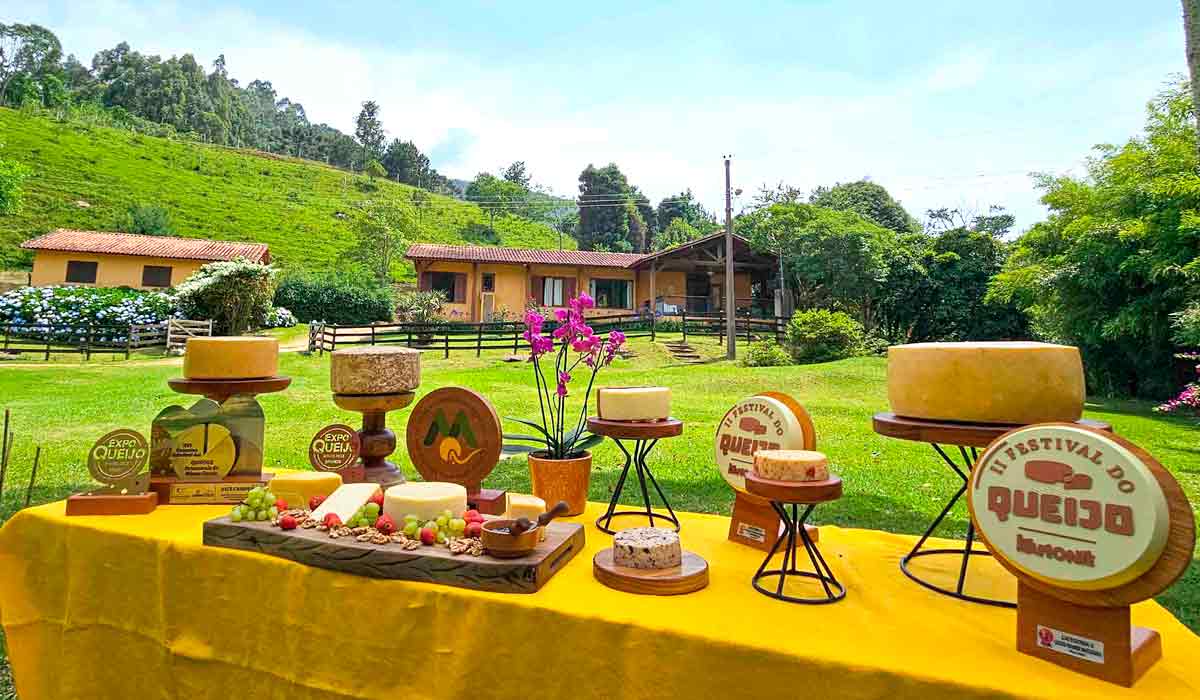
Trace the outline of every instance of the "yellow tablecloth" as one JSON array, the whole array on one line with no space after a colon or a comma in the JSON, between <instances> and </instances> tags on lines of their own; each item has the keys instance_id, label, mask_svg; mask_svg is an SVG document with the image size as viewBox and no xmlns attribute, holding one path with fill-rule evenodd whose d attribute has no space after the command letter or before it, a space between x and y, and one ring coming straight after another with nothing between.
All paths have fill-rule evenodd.
<instances>
[{"instance_id":1,"label":"yellow tablecloth","mask_svg":"<svg viewBox=\"0 0 1200 700\"><path fill-rule=\"evenodd\" d=\"M585 517L588 548L535 595L493 594L419 583L374 580L312 568L268 556L201 545L201 522L226 513L224 507L166 506L147 516L65 518L62 502L20 512L0 530L0 611L21 700L88 698L152 699L309 698L758 698L1088 697L1200 698L1200 640L1152 601L1134 607L1134 622L1162 632L1165 656L1132 691L1086 678L1014 651L1014 611L952 600L923 589L903 576L896 565L913 538L869 531L823 527L820 541L825 557L849 592L844 602L823 606L791 605L757 594L749 585L762 553L726 541L727 518L682 514L684 546L709 560L712 584L700 593L670 598L637 596L606 589L591 577L591 556L611 541L591 525L602 506L593 503ZM1012 592L1012 578L991 561L974 562L968 586L976 592ZM940 574L952 581L958 560L947 559Z\"/></svg>"}]
</instances>

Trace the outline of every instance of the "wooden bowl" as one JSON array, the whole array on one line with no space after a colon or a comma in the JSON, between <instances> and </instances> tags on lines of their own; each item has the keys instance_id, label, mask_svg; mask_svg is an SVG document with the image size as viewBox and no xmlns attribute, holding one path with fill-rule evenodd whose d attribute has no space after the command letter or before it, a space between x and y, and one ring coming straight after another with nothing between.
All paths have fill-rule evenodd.
<instances>
[{"instance_id":1,"label":"wooden bowl","mask_svg":"<svg viewBox=\"0 0 1200 700\"><path fill-rule=\"evenodd\" d=\"M516 521L510 519L496 519L485 521L482 526L481 539L488 554L497 558L516 558L530 554L535 548L540 540L542 528L536 525L527 531L515 536L505 531Z\"/></svg>"}]
</instances>

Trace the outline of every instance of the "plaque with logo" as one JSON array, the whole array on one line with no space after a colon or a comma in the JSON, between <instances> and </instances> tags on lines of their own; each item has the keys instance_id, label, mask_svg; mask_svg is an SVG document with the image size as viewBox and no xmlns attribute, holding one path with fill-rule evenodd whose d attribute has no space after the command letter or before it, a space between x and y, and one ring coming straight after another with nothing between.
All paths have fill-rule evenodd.
<instances>
[{"instance_id":1,"label":"plaque with logo","mask_svg":"<svg viewBox=\"0 0 1200 700\"><path fill-rule=\"evenodd\" d=\"M1158 632L1130 625L1130 605L1161 593L1183 574L1190 562L1196 534L1191 506L1173 476L1150 455L1125 439L1106 432L1069 423L1046 423L1013 430L995 440L981 456L968 488L969 507L974 524L998 561L1018 577L1017 650L1091 676L1129 687L1163 655Z\"/></svg>"},{"instance_id":2,"label":"plaque with logo","mask_svg":"<svg viewBox=\"0 0 1200 700\"><path fill-rule=\"evenodd\" d=\"M721 475L734 490L735 496L728 539L761 550L770 551L780 535L782 524L777 514L766 500L747 493L744 475L753 469L753 454L762 449L816 449L816 436L811 417L801 404L789 395L777 392L764 392L739 401L727 412L718 425L715 443L715 460ZM818 534L816 527L807 527L814 541Z\"/></svg>"},{"instance_id":3,"label":"plaque with logo","mask_svg":"<svg viewBox=\"0 0 1200 700\"><path fill-rule=\"evenodd\" d=\"M479 393L460 387L443 387L427 394L414 407L409 417L406 430L406 441L410 459L424 480L457 483L467 488L469 504L484 514L502 515L507 505L506 491L482 488L483 481L499 462L503 439L500 419L491 403Z\"/></svg>"},{"instance_id":4,"label":"plaque with logo","mask_svg":"<svg viewBox=\"0 0 1200 700\"><path fill-rule=\"evenodd\" d=\"M157 494L149 490L150 474L144 470L149 460L150 448L146 438L136 431L129 429L117 429L101 437L89 451L87 463L89 472L100 487L84 493L71 496L67 499L66 515L111 515L144 514L153 511L158 503Z\"/></svg>"},{"instance_id":5,"label":"plaque with logo","mask_svg":"<svg viewBox=\"0 0 1200 700\"><path fill-rule=\"evenodd\" d=\"M309 462L318 471L337 472L342 478L343 483L362 483L365 479L365 470L360 462L361 440L357 431L345 424L333 424L321 429L312 439L309 449Z\"/></svg>"}]
</instances>

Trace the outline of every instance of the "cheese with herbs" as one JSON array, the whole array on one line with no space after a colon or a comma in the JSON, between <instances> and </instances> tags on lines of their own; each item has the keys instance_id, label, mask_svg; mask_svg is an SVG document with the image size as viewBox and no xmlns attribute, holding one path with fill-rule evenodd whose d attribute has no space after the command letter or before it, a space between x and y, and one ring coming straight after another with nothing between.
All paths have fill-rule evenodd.
<instances>
[{"instance_id":1,"label":"cheese with herbs","mask_svg":"<svg viewBox=\"0 0 1200 700\"><path fill-rule=\"evenodd\" d=\"M411 348L388 346L362 346L337 350L331 354L331 388L334 394L359 395L379 395L414 391L420 384L420 351Z\"/></svg>"},{"instance_id":2,"label":"cheese with herbs","mask_svg":"<svg viewBox=\"0 0 1200 700\"><path fill-rule=\"evenodd\" d=\"M759 450L754 455L754 473L762 478L780 481L823 481L829 478L827 457L821 452L805 450Z\"/></svg>"},{"instance_id":3,"label":"cheese with herbs","mask_svg":"<svg viewBox=\"0 0 1200 700\"><path fill-rule=\"evenodd\" d=\"M274 338L250 336L231 337L192 337L187 339L183 365L184 378L215 380L269 378L278 374L278 341Z\"/></svg>"},{"instance_id":4,"label":"cheese with herbs","mask_svg":"<svg viewBox=\"0 0 1200 700\"><path fill-rule=\"evenodd\" d=\"M681 565L682 553L679 535L672 530L661 528L643 527L620 531L614 536L613 557L615 565L639 569L664 569Z\"/></svg>"},{"instance_id":5,"label":"cheese with herbs","mask_svg":"<svg viewBox=\"0 0 1200 700\"><path fill-rule=\"evenodd\" d=\"M963 342L959 343L922 343L889 347L887 375L889 404L896 415L919 419L1008 424L1026 424L1077 420L1081 417L1085 395L1084 371L1079 351L1076 347L1033 342Z\"/></svg>"},{"instance_id":6,"label":"cheese with herbs","mask_svg":"<svg viewBox=\"0 0 1200 700\"><path fill-rule=\"evenodd\" d=\"M349 522L358 510L368 502L375 493L379 491L380 485L373 483L354 483L352 484L344 484L331 493L319 507L311 513L311 517L322 522L328 513L335 513L343 524Z\"/></svg>"},{"instance_id":7,"label":"cheese with herbs","mask_svg":"<svg viewBox=\"0 0 1200 700\"><path fill-rule=\"evenodd\" d=\"M662 420L670 417L671 391L669 387L602 387L597 390L597 413L602 420L622 421L647 421Z\"/></svg>"},{"instance_id":8,"label":"cheese with herbs","mask_svg":"<svg viewBox=\"0 0 1200 700\"><path fill-rule=\"evenodd\" d=\"M291 508L306 508L312 497L317 496L328 497L342 485L342 476L334 472L327 472L317 471L280 474L274 477L269 483L268 488L276 497L284 499Z\"/></svg>"},{"instance_id":9,"label":"cheese with herbs","mask_svg":"<svg viewBox=\"0 0 1200 700\"><path fill-rule=\"evenodd\" d=\"M390 487L385 491L383 512L391 517L397 523L401 523L407 515L416 515L422 522L435 519L445 511L450 511L453 517L461 517L467 508L467 492L465 487L459 484L444 482L407 482Z\"/></svg>"}]
</instances>

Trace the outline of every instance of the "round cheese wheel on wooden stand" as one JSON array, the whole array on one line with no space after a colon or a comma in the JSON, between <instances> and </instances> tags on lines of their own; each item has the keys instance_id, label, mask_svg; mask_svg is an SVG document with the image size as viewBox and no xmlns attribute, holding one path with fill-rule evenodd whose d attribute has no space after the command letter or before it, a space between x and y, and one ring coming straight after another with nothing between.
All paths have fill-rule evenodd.
<instances>
[{"instance_id":1,"label":"round cheese wheel on wooden stand","mask_svg":"<svg viewBox=\"0 0 1200 700\"><path fill-rule=\"evenodd\" d=\"M332 391L336 394L349 395L376 395L411 392L420 385L420 351L408 348L391 346L361 346L334 351L331 356L330 375Z\"/></svg>"}]
</instances>

